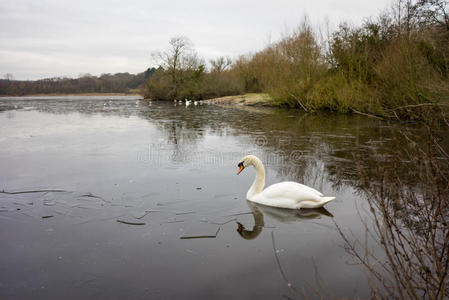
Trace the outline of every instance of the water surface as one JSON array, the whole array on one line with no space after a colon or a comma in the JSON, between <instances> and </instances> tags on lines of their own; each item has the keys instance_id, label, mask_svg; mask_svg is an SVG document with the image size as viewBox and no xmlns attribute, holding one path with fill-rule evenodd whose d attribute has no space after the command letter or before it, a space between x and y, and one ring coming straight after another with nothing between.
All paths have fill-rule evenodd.
<instances>
[{"instance_id":1,"label":"water surface","mask_svg":"<svg viewBox=\"0 0 449 300\"><path fill-rule=\"evenodd\" d=\"M131 97L26 97L0 99L0 189L14 194L0 194L0 299L268 299L297 298L282 279L272 243L273 235L282 268L288 278L297 288L309 291L321 280L320 289L341 297L370 297L364 271L351 264L334 222L355 236L364 235L359 216L365 214L365 197L359 186L357 166L369 169L373 162L366 149L388 149L395 141L395 126L358 116L304 115L296 110L221 107L210 105L189 106L145 101ZM237 176L237 164L246 154L256 154L265 164L268 184L286 180L296 180L337 198L323 210L292 211L259 206L246 202L245 195L256 173L250 167Z\"/></svg>"}]
</instances>

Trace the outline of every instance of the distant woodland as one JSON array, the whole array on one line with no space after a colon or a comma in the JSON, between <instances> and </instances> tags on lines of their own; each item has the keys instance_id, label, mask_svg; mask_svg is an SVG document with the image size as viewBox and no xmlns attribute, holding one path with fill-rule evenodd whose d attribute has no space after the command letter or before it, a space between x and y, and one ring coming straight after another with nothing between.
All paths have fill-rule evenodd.
<instances>
[{"instance_id":1,"label":"distant woodland","mask_svg":"<svg viewBox=\"0 0 449 300\"><path fill-rule=\"evenodd\" d=\"M67 94L90 93L133 93L137 92L144 82L148 81L151 76L157 69L149 68L144 72L137 74L122 73L110 74L103 74L99 77L88 74L84 74L77 78L58 77L32 81L25 81L13 80L10 75L0 81L0 95L22 96L23 95L50 94Z\"/></svg>"}]
</instances>

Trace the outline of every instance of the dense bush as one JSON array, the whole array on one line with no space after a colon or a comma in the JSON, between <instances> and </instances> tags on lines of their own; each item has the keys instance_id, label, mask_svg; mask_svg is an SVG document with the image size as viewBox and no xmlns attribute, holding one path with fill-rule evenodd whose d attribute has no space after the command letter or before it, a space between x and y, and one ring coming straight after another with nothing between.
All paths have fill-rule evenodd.
<instances>
[{"instance_id":1,"label":"dense bush","mask_svg":"<svg viewBox=\"0 0 449 300\"><path fill-rule=\"evenodd\" d=\"M233 66L239 75L246 92L268 92L277 104L301 108L307 111L313 111L325 109L343 112L354 111L404 119L422 118L424 113L430 109L439 109L438 105L449 100L449 22L446 1L401 1L390 14L384 14L376 20L367 20L360 26L353 27L342 23L337 30L331 34L326 42L321 42L317 35L306 21L295 31L279 41L252 55L239 58Z\"/></svg>"}]
</instances>

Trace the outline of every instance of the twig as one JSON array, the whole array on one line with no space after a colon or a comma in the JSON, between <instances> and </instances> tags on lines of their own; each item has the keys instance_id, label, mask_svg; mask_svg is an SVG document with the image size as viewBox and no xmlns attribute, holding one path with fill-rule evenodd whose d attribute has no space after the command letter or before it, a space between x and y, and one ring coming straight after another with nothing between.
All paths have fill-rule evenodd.
<instances>
[{"instance_id":1,"label":"twig","mask_svg":"<svg viewBox=\"0 0 449 300\"><path fill-rule=\"evenodd\" d=\"M290 282L286 276L279 259L276 249L274 236L274 232L273 231L271 232L272 244L273 248L277 264L278 265L281 276L282 279L287 283L287 287L289 288L297 294L304 298L307 298L306 295L294 287L291 282Z\"/></svg>"},{"instance_id":2,"label":"twig","mask_svg":"<svg viewBox=\"0 0 449 300\"><path fill-rule=\"evenodd\" d=\"M398 107L391 109L386 110L388 111L392 111L405 108L409 108L425 106L449 106L449 104L445 103L420 103L422 104L407 105Z\"/></svg>"},{"instance_id":3,"label":"twig","mask_svg":"<svg viewBox=\"0 0 449 300\"><path fill-rule=\"evenodd\" d=\"M361 112L354 109L355 108L350 108L352 112L363 115L374 118L382 120L386 120L384 118L374 115L366 113Z\"/></svg>"},{"instance_id":4,"label":"twig","mask_svg":"<svg viewBox=\"0 0 449 300\"><path fill-rule=\"evenodd\" d=\"M307 113L308 111L307 109L301 102L294 94L290 93L290 94L300 105Z\"/></svg>"}]
</instances>

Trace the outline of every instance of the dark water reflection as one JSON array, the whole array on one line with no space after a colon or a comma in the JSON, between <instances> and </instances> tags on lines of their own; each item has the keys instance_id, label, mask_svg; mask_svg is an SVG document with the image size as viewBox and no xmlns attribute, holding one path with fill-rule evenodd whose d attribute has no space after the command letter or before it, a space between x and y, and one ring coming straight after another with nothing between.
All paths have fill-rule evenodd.
<instances>
[{"instance_id":1,"label":"dark water reflection","mask_svg":"<svg viewBox=\"0 0 449 300\"><path fill-rule=\"evenodd\" d=\"M144 101L127 97L47 98L0 99L0 190L13 191L60 189L66 192L42 192L22 194L0 194L0 231L2 239L0 246L0 299L92 299L276 299L294 296L281 279L272 248L271 231L276 237L279 256L289 280L302 289L315 284L316 269L334 295L344 297L369 297L369 290L362 270L349 264L333 220L356 235L363 234L358 211L363 214L365 199L360 190L357 166L370 170L374 161L372 153L388 154L389 149L414 147L401 139L396 127L358 116L302 115L296 111L248 108L225 108L207 105L189 106ZM250 169L240 175L235 175L237 161L249 152L259 156L266 165L268 185L283 180L295 180L337 197L325 210L291 211L258 206L246 201L245 196L255 173ZM409 131L419 135L420 128L409 127Z\"/></svg>"},{"instance_id":2,"label":"dark water reflection","mask_svg":"<svg viewBox=\"0 0 449 300\"><path fill-rule=\"evenodd\" d=\"M247 201L247 203L251 210L254 220L252 230L247 230L243 224L237 222L237 230L241 237L245 239L250 240L257 238L260 234L265 226L264 218L265 214L269 218L285 224L289 224L303 220L308 220L319 219L324 216L329 217L334 217L331 213L323 207L312 209L292 210L266 206Z\"/></svg>"}]
</instances>

